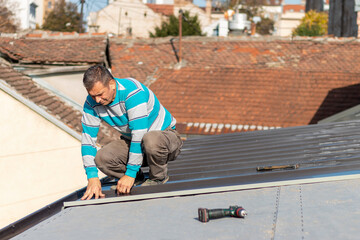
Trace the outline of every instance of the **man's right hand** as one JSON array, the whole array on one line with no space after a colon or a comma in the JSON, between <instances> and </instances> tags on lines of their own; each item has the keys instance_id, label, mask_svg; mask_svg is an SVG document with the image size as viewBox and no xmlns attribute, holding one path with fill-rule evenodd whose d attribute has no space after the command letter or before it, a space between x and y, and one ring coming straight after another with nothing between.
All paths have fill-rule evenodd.
<instances>
[{"instance_id":1,"label":"man's right hand","mask_svg":"<svg viewBox=\"0 0 360 240\"><path fill-rule=\"evenodd\" d=\"M102 192L100 179L98 178L90 178L89 180L88 178L88 183L86 191L81 199L82 200L88 200L95 196L95 199L102 198L106 197L105 196Z\"/></svg>"}]
</instances>

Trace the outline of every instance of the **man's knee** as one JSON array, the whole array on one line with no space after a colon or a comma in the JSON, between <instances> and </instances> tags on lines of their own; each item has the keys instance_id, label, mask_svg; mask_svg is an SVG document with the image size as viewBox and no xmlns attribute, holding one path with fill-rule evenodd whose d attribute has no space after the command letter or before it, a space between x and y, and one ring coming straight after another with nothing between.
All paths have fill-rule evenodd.
<instances>
[{"instance_id":1,"label":"man's knee","mask_svg":"<svg viewBox=\"0 0 360 240\"><path fill-rule=\"evenodd\" d=\"M112 160L113 156L109 151L106 151L106 149L101 149L99 150L98 150L96 155L95 158L95 162L98 167L100 167L104 165Z\"/></svg>"},{"instance_id":2,"label":"man's knee","mask_svg":"<svg viewBox=\"0 0 360 240\"><path fill-rule=\"evenodd\" d=\"M165 150L166 150L166 144L164 141L164 137L161 133L160 131L149 131L151 132L147 132L143 137L142 142L142 147L145 153L148 154L156 154Z\"/></svg>"}]
</instances>

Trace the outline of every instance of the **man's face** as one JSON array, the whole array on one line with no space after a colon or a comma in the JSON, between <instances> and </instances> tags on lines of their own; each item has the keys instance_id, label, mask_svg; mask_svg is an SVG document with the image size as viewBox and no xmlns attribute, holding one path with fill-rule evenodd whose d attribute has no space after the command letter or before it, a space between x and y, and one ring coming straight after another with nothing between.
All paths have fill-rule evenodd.
<instances>
[{"instance_id":1,"label":"man's face","mask_svg":"<svg viewBox=\"0 0 360 240\"><path fill-rule=\"evenodd\" d=\"M115 80L111 79L108 85L109 86L105 86L99 81L97 81L94 85L91 90L88 90L89 95L98 103L99 103L102 105L107 105L111 103L115 98L116 94L116 84Z\"/></svg>"}]
</instances>

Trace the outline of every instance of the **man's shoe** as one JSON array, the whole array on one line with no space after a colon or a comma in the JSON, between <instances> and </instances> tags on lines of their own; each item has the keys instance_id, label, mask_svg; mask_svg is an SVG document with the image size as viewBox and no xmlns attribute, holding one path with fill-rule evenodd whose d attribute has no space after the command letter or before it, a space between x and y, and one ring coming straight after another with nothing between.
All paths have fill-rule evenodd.
<instances>
[{"instance_id":1,"label":"man's shoe","mask_svg":"<svg viewBox=\"0 0 360 240\"><path fill-rule=\"evenodd\" d=\"M136 176L135 181L133 186L137 186L143 184L145 181L145 177L141 169L140 169Z\"/></svg>"},{"instance_id":2,"label":"man's shoe","mask_svg":"<svg viewBox=\"0 0 360 240\"><path fill-rule=\"evenodd\" d=\"M152 186L157 185L164 184L169 180L169 176L167 176L162 180L154 180L148 179L142 184L140 185L143 186Z\"/></svg>"}]
</instances>

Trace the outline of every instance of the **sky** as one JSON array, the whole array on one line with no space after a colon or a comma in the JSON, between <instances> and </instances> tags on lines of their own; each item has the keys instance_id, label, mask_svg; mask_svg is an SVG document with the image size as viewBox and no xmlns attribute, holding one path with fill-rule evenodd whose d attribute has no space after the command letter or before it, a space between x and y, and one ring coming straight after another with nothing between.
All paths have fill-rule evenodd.
<instances>
[{"instance_id":1,"label":"sky","mask_svg":"<svg viewBox=\"0 0 360 240\"><path fill-rule=\"evenodd\" d=\"M108 0L85 0L84 6L83 9L84 15L84 19L87 19L88 13L98 11L103 8L107 5ZM80 13L81 7L80 0L70 0L70 2L74 3L78 6L78 10Z\"/></svg>"}]
</instances>

